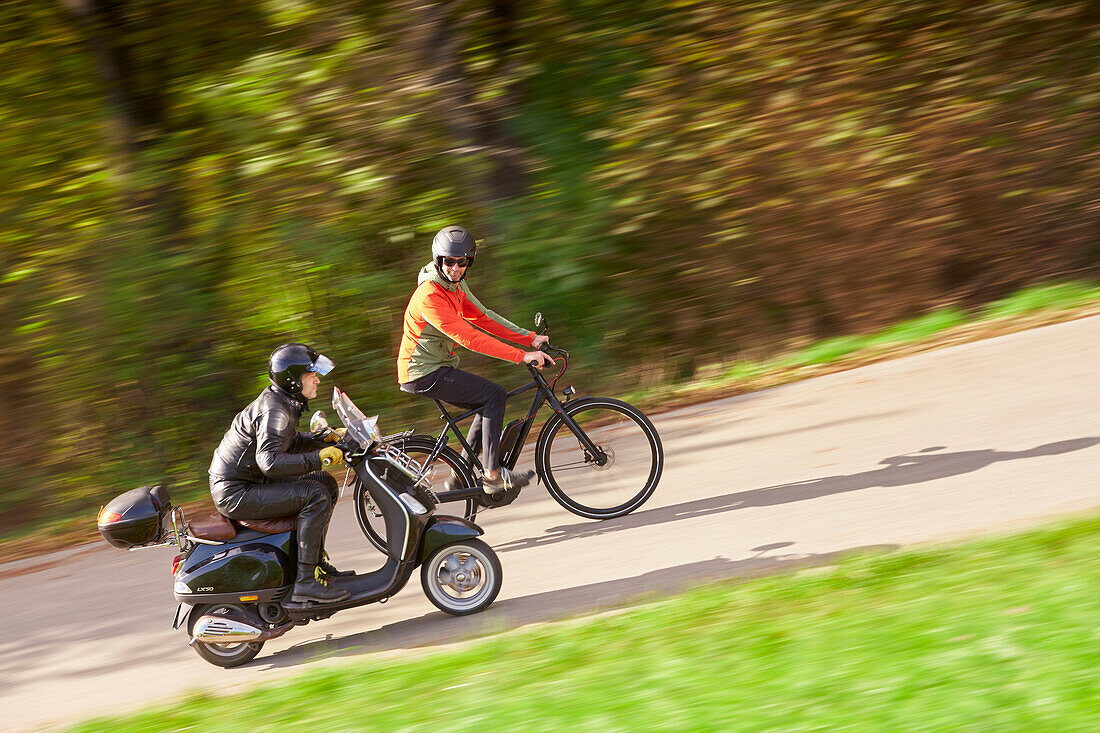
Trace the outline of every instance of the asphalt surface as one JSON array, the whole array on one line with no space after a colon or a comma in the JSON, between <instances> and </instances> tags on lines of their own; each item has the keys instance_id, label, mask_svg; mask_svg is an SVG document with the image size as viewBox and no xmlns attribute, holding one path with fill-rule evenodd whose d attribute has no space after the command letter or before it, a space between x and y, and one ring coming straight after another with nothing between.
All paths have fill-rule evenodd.
<instances>
[{"instance_id":1,"label":"asphalt surface","mask_svg":"<svg viewBox=\"0 0 1100 733\"><path fill-rule=\"evenodd\" d=\"M0 707L7 730L63 724L98 715L125 712L193 690L229 691L313 668L381 654L402 656L424 648L613 608L635 600L667 594L704 581L819 564L850 550L895 547L1028 527L1046 519L1100 508L1100 317L1093 317L912 356L657 415L653 419L664 441L667 464L658 491L644 507L624 518L597 523L568 514L539 487L529 487L512 506L481 515L487 541L501 554L504 587L494 606L478 616L453 618L435 610L423 595L417 577L388 603L352 609L269 641L258 658L245 667L225 671L205 663L187 645L184 633L172 629L171 548L124 552L101 543L0 566ZM328 544L338 566L367 571L381 565L380 556L361 538L347 497L336 510Z\"/></svg>"}]
</instances>

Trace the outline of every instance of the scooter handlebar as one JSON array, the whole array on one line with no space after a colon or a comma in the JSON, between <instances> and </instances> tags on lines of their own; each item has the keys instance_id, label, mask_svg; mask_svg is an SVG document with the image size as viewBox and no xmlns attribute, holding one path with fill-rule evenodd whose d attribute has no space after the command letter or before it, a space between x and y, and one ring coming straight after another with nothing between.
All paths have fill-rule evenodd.
<instances>
[{"instance_id":1,"label":"scooter handlebar","mask_svg":"<svg viewBox=\"0 0 1100 733\"><path fill-rule=\"evenodd\" d=\"M348 453L356 451L359 447L359 443L349 434L345 433L343 437L331 447L339 448L344 455L344 462L346 465ZM331 466L334 461L330 458L325 458L321 460L323 466Z\"/></svg>"}]
</instances>

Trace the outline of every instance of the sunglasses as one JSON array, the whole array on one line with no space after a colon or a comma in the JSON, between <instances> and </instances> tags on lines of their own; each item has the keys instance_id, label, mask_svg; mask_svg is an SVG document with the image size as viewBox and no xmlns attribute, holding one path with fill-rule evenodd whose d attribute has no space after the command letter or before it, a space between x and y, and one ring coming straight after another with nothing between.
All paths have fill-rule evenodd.
<instances>
[{"instance_id":1,"label":"sunglasses","mask_svg":"<svg viewBox=\"0 0 1100 733\"><path fill-rule=\"evenodd\" d=\"M447 266L467 267L470 263L470 258L457 258L443 257L443 264Z\"/></svg>"}]
</instances>

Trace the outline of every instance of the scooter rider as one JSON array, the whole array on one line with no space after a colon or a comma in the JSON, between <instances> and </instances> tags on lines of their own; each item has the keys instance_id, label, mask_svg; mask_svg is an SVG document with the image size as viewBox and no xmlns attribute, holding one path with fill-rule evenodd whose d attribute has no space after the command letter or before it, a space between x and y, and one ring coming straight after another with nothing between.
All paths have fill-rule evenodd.
<instances>
[{"instance_id":1,"label":"scooter rider","mask_svg":"<svg viewBox=\"0 0 1100 733\"><path fill-rule=\"evenodd\" d=\"M271 384L250 404L237 414L215 452L209 469L211 494L219 513L233 519L268 519L297 514L298 571L291 598L295 601L335 602L348 596L348 590L328 586L322 576L352 575L329 565L323 553L324 538L339 493L335 479L322 470L322 460L328 458L335 467L343 462L342 450L329 444L340 440L339 432L298 433L297 425L303 411L308 409L308 400L316 397L321 377L331 371L334 362L301 343L287 343L275 349L269 357L268 373Z\"/></svg>"},{"instance_id":2,"label":"scooter rider","mask_svg":"<svg viewBox=\"0 0 1100 733\"><path fill-rule=\"evenodd\" d=\"M471 350L511 362L532 364L541 369L546 363L555 363L547 354L536 350L528 351L503 343L492 336L537 349L548 341L548 337L519 327L485 307L474 297L465 279L478 247L471 233L461 226L447 226L438 232L432 243L433 261L419 271L418 285L405 311L403 331L397 363L401 391L444 401L466 409L485 407L483 414L475 415L467 439L476 452L480 444L484 459L483 491L492 494L526 485L534 475L533 471L513 472L499 466L499 450L505 412L506 390L493 382L457 368L460 359L454 353L455 342Z\"/></svg>"}]
</instances>

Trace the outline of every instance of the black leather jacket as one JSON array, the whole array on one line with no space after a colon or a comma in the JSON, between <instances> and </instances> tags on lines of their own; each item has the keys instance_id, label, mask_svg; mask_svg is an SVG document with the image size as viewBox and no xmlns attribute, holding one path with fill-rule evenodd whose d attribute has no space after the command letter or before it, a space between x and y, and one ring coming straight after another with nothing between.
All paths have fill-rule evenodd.
<instances>
[{"instance_id":1,"label":"black leather jacket","mask_svg":"<svg viewBox=\"0 0 1100 733\"><path fill-rule=\"evenodd\" d=\"M212 476L238 481L263 483L265 478L275 478L300 475L320 470L322 466L318 453L325 443L310 433L298 433L297 426L302 413L309 406L302 397L290 394L274 386L270 386L236 416L214 453L209 472Z\"/></svg>"}]
</instances>

